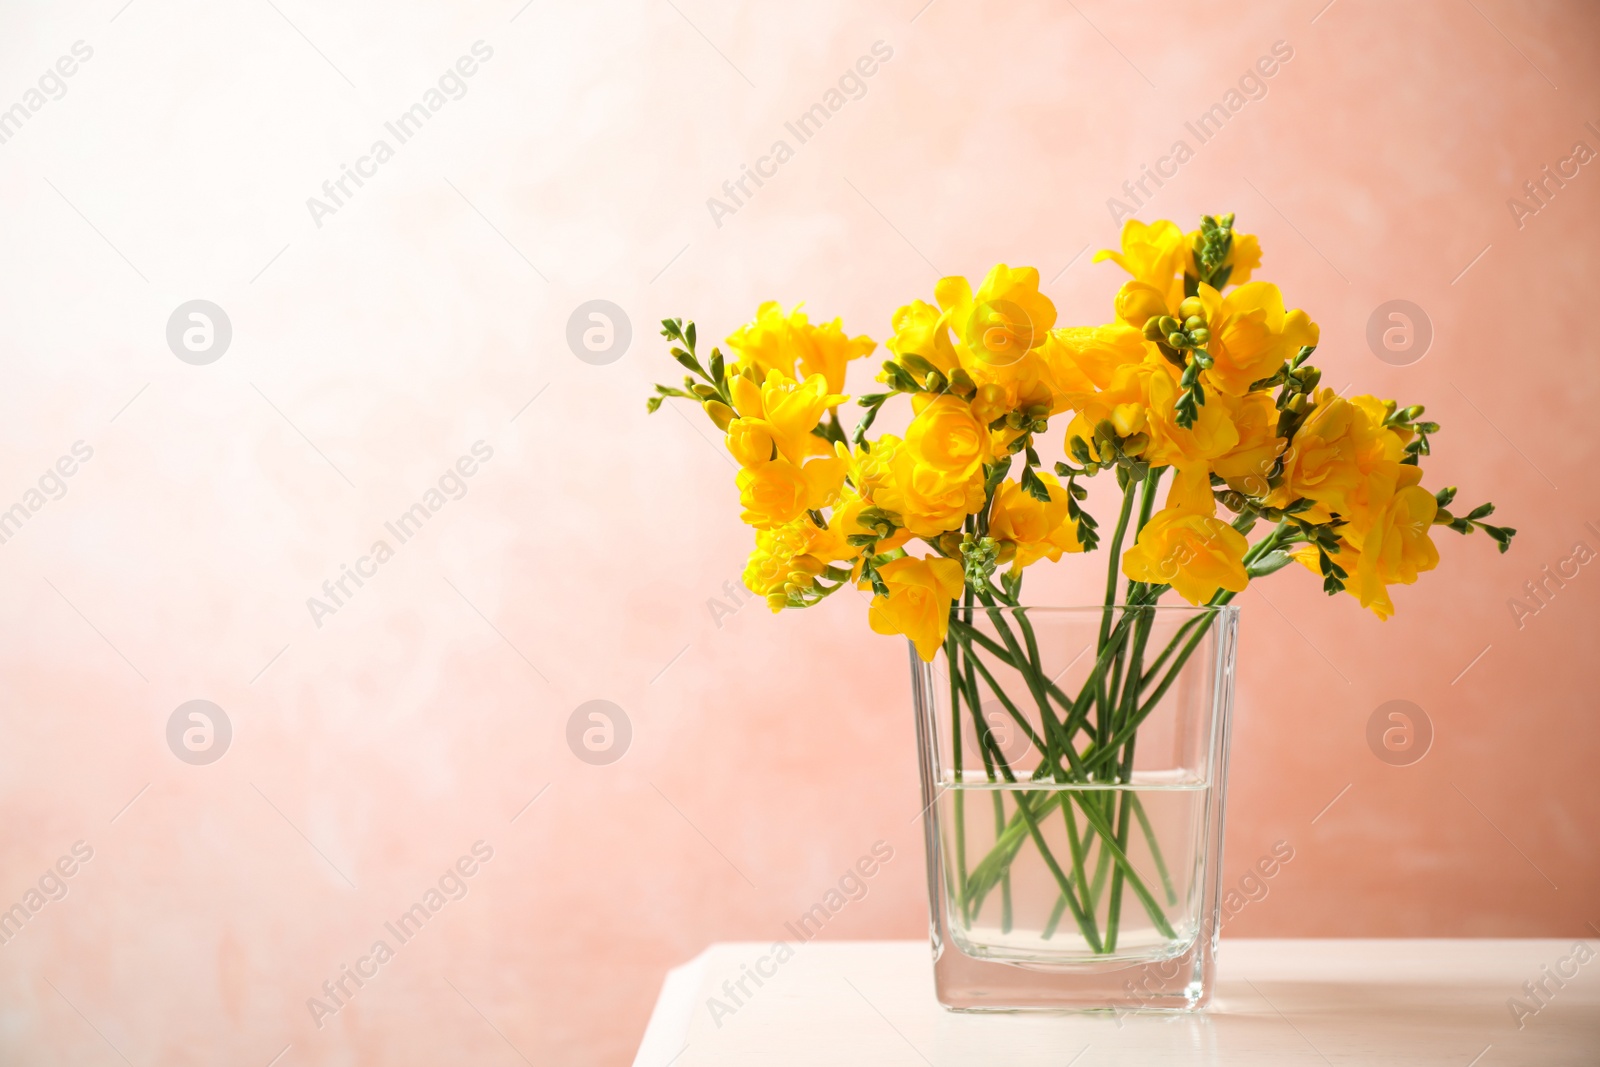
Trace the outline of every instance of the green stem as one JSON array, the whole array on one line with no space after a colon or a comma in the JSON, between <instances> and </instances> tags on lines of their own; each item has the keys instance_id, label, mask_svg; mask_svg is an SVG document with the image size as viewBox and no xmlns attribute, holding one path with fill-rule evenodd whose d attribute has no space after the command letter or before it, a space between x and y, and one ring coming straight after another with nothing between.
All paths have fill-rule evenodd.
<instances>
[{"instance_id":1,"label":"green stem","mask_svg":"<svg viewBox=\"0 0 1600 1067\"><path fill-rule=\"evenodd\" d=\"M1009 933L1013 925L1013 904L1011 876L1009 866L1002 876L1002 905L1001 928L1002 933ZM1003 833L1006 825L1004 807L1000 791L996 790L993 794L995 826L996 835Z\"/></svg>"},{"instance_id":2,"label":"green stem","mask_svg":"<svg viewBox=\"0 0 1600 1067\"><path fill-rule=\"evenodd\" d=\"M963 762L962 743L960 685L959 681L961 644L953 632L947 636L946 648L947 666L950 677L951 733L955 775L960 776ZM957 789L954 796L955 846L959 877L956 903L967 926L971 926L971 917L967 902L968 870L966 848L964 790Z\"/></svg>"},{"instance_id":3,"label":"green stem","mask_svg":"<svg viewBox=\"0 0 1600 1067\"><path fill-rule=\"evenodd\" d=\"M1044 839L1036 818L1029 808L1029 799L1026 791L1018 791L1014 798L1019 813L1025 821L1043 860L1064 893L1068 894L1069 904L1085 938L1097 953L1101 950L1099 937L1076 902L1070 881L1061 869ZM1015 784L1015 778L997 745L987 724L977 712L978 706L972 699L977 692L974 685L969 692L969 704L979 728L979 742L986 750L986 756L999 771L1008 783ZM997 793L997 838L1006 832L1005 821ZM1009 887L1009 861L1001 878L1002 885ZM1006 928L1005 907L1003 903L1002 928Z\"/></svg>"},{"instance_id":4,"label":"green stem","mask_svg":"<svg viewBox=\"0 0 1600 1067\"><path fill-rule=\"evenodd\" d=\"M1053 935L1067 907L1068 896L1064 893L1059 895L1041 935L1041 940L1049 940Z\"/></svg>"},{"instance_id":5,"label":"green stem","mask_svg":"<svg viewBox=\"0 0 1600 1067\"><path fill-rule=\"evenodd\" d=\"M1177 895L1155 833L1141 801L1137 794L1131 794L1133 810L1152 853L1152 857L1157 867L1167 901L1169 905L1176 905L1178 901Z\"/></svg>"},{"instance_id":6,"label":"green stem","mask_svg":"<svg viewBox=\"0 0 1600 1067\"><path fill-rule=\"evenodd\" d=\"M1123 486L1123 498L1118 520L1109 550L1105 596L1097 646L1103 656L1111 633L1113 604L1115 604L1122 546L1133 510L1134 494L1131 482ZM1094 694L1095 712L1095 737L1103 746L1109 735L1110 726L1107 696L1103 678L1095 680Z\"/></svg>"},{"instance_id":7,"label":"green stem","mask_svg":"<svg viewBox=\"0 0 1600 1067\"><path fill-rule=\"evenodd\" d=\"M1156 928L1164 937L1175 938L1176 934L1166 917L1120 845L1116 841L1113 831L1099 819L1102 814L1095 809L1095 805L1086 803L1080 795L1073 794L1072 799L1076 801L1084 812L1089 825L1100 835L1104 847L1110 851L1112 859L1125 874L1125 878L1141 901Z\"/></svg>"}]
</instances>

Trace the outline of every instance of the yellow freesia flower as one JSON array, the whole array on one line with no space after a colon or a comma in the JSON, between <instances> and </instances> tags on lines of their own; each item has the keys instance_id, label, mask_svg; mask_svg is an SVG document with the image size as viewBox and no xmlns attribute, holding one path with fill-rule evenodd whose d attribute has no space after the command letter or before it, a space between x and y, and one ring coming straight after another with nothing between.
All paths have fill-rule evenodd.
<instances>
[{"instance_id":1,"label":"yellow freesia flower","mask_svg":"<svg viewBox=\"0 0 1600 1067\"><path fill-rule=\"evenodd\" d=\"M1293 445L1284 454L1284 480L1270 500L1281 507L1303 496L1319 505L1305 516L1320 523L1336 513L1362 533L1399 486L1413 484L1420 475L1418 468L1400 463L1405 458L1403 438L1382 426L1383 404L1372 397L1340 398L1330 389L1316 390L1314 408L1294 437Z\"/></svg>"},{"instance_id":2,"label":"yellow freesia flower","mask_svg":"<svg viewBox=\"0 0 1600 1067\"><path fill-rule=\"evenodd\" d=\"M876 506L896 517L899 523L914 536L930 538L961 527L967 515L981 511L985 501L981 465L969 473L944 471L919 460L900 438L885 434L872 444L870 452L853 458L860 478L856 483Z\"/></svg>"},{"instance_id":3,"label":"yellow freesia flower","mask_svg":"<svg viewBox=\"0 0 1600 1067\"><path fill-rule=\"evenodd\" d=\"M1262 282L1249 282L1232 290L1225 296L1209 285L1201 284L1197 295L1205 307L1204 317L1211 337L1205 349L1216 362L1206 373L1206 381L1235 396L1243 396L1253 382L1270 376L1303 346L1318 344L1319 328L1300 309L1286 310L1278 286Z\"/></svg>"},{"instance_id":4,"label":"yellow freesia flower","mask_svg":"<svg viewBox=\"0 0 1600 1067\"><path fill-rule=\"evenodd\" d=\"M777 458L776 447L768 424L764 419L739 417L730 420L724 442L730 453L743 468L759 466Z\"/></svg>"},{"instance_id":5,"label":"yellow freesia flower","mask_svg":"<svg viewBox=\"0 0 1600 1067\"><path fill-rule=\"evenodd\" d=\"M951 559L930 556L924 559L906 556L879 567L878 572L888 590L888 596L875 596L869 608L869 623L874 632L887 635L901 634L910 639L923 662L932 662L947 634L950 606L962 591L964 582L961 564Z\"/></svg>"},{"instance_id":6,"label":"yellow freesia flower","mask_svg":"<svg viewBox=\"0 0 1600 1067\"><path fill-rule=\"evenodd\" d=\"M826 529L817 531L812 537L810 552L829 563L858 562L863 548L849 544L849 536L876 533L860 521L861 512L876 505L853 488L846 486L841 492L828 517ZM904 545L912 537L909 531L900 528L890 536L877 541L877 553L890 552Z\"/></svg>"},{"instance_id":7,"label":"yellow freesia flower","mask_svg":"<svg viewBox=\"0 0 1600 1067\"><path fill-rule=\"evenodd\" d=\"M761 420L762 428L783 457L797 464L812 456L832 453L831 445L811 432L820 422L829 409L849 398L830 393L825 378L820 374L813 374L800 383L776 370L770 370L761 385L741 374L730 379L730 391L739 418ZM731 439L727 444L731 452L736 446Z\"/></svg>"},{"instance_id":8,"label":"yellow freesia flower","mask_svg":"<svg viewBox=\"0 0 1600 1067\"><path fill-rule=\"evenodd\" d=\"M1351 573L1354 591L1362 605L1370 608L1383 619L1394 610L1387 592L1387 585L1415 583L1418 574L1437 567L1440 558L1429 533L1437 511L1437 503L1433 494L1416 484L1398 489L1375 517L1361 542L1360 560Z\"/></svg>"},{"instance_id":9,"label":"yellow freesia flower","mask_svg":"<svg viewBox=\"0 0 1600 1067\"><path fill-rule=\"evenodd\" d=\"M911 303L896 310L891 320L894 336L886 343L894 356L916 355L925 359L946 374L959 366L959 360L951 339L944 313L938 308L916 299Z\"/></svg>"},{"instance_id":10,"label":"yellow freesia flower","mask_svg":"<svg viewBox=\"0 0 1600 1067\"><path fill-rule=\"evenodd\" d=\"M1166 507L1154 515L1140 532L1136 544L1124 553L1121 564L1124 575L1133 581L1168 585L1193 606L1210 601L1220 589L1242 592L1249 582L1242 560L1249 543L1235 528L1215 517L1215 504L1209 488L1209 474L1204 465L1176 472Z\"/></svg>"},{"instance_id":11,"label":"yellow freesia flower","mask_svg":"<svg viewBox=\"0 0 1600 1067\"><path fill-rule=\"evenodd\" d=\"M1100 250L1094 256L1093 263L1110 259L1129 273L1137 287L1124 286L1130 295L1119 294L1119 305L1140 309L1160 307L1158 314L1173 314L1183 299L1183 274L1191 255L1185 235L1177 225L1165 219L1149 225L1130 218L1122 229L1120 250ZM1131 326L1142 327L1145 322L1124 318Z\"/></svg>"},{"instance_id":12,"label":"yellow freesia flower","mask_svg":"<svg viewBox=\"0 0 1600 1067\"><path fill-rule=\"evenodd\" d=\"M1209 397L1206 407L1214 406L1226 413L1238 436L1237 444L1213 460L1212 470L1238 492L1250 497L1263 498L1269 494L1268 477L1287 442L1277 434L1279 414L1272 396L1265 392L1253 392L1239 398L1221 392Z\"/></svg>"},{"instance_id":13,"label":"yellow freesia flower","mask_svg":"<svg viewBox=\"0 0 1600 1067\"><path fill-rule=\"evenodd\" d=\"M1240 437L1225 406L1210 404L1200 406L1194 426L1186 428L1176 422L1176 401L1181 389L1178 370L1155 351L1154 346L1147 346L1147 356L1138 363L1123 365L1113 373L1110 384L1080 405L1066 432L1067 451L1074 436L1084 439L1095 458L1100 458L1093 432L1101 421L1111 421L1119 437L1145 433L1149 440L1140 458L1159 466L1183 467L1208 463L1238 447Z\"/></svg>"},{"instance_id":14,"label":"yellow freesia flower","mask_svg":"<svg viewBox=\"0 0 1600 1067\"><path fill-rule=\"evenodd\" d=\"M1000 543L1002 562L1010 561L1014 570L1021 570L1042 557L1056 563L1063 553L1081 552L1084 548L1078 537L1077 523L1068 518L1068 492L1053 475L1041 471L1038 475L1046 486L1051 500L1047 503L1037 500L1022 489L1018 483L1008 479L997 488L990 515L989 534Z\"/></svg>"},{"instance_id":15,"label":"yellow freesia flower","mask_svg":"<svg viewBox=\"0 0 1600 1067\"><path fill-rule=\"evenodd\" d=\"M1169 303L1169 294L1145 282L1128 281L1118 291L1113 302L1114 311L1120 322L1141 331L1150 318L1168 315L1176 315L1177 304ZM1178 289L1180 296L1182 291L1180 282Z\"/></svg>"},{"instance_id":16,"label":"yellow freesia flower","mask_svg":"<svg viewBox=\"0 0 1600 1067\"><path fill-rule=\"evenodd\" d=\"M759 466L741 468L736 475L736 483L739 490L743 521L759 529L775 528L792 522L807 510L811 489L800 466L781 458Z\"/></svg>"},{"instance_id":17,"label":"yellow freesia flower","mask_svg":"<svg viewBox=\"0 0 1600 1067\"><path fill-rule=\"evenodd\" d=\"M936 298L960 346L961 365L974 373L984 366L1002 368L1018 362L1025 353L1041 345L1057 319L1054 304L1039 291L1039 273L1034 267L1012 269L1001 263L993 267L975 294L965 277L953 276L940 279L935 288Z\"/></svg>"},{"instance_id":18,"label":"yellow freesia flower","mask_svg":"<svg viewBox=\"0 0 1600 1067\"><path fill-rule=\"evenodd\" d=\"M812 544L818 531L808 518L802 517L795 521L768 529L759 529L756 533L756 547L750 556L742 576L743 583L751 592L764 598L774 613L786 606L786 585L797 576L808 582L822 573L827 561L812 553Z\"/></svg>"},{"instance_id":19,"label":"yellow freesia flower","mask_svg":"<svg viewBox=\"0 0 1600 1067\"><path fill-rule=\"evenodd\" d=\"M972 407L965 401L951 394L938 395L920 394L913 398L913 407L916 413L907 430L904 442L906 449L920 464L959 480L966 480L984 463L992 459L988 429L974 415Z\"/></svg>"},{"instance_id":20,"label":"yellow freesia flower","mask_svg":"<svg viewBox=\"0 0 1600 1067\"><path fill-rule=\"evenodd\" d=\"M860 513L872 504L851 488L845 487L839 495L825 528L819 528L806 513L789 522L756 531L756 547L749 558L743 576L744 585L753 592L764 597L774 612L786 607L787 585L791 582L807 584L831 564L848 564L858 574L863 548L849 543L849 536L871 532L859 521ZM889 552L902 546L910 537L907 531L900 530L878 542L877 552Z\"/></svg>"},{"instance_id":21,"label":"yellow freesia flower","mask_svg":"<svg viewBox=\"0 0 1600 1067\"><path fill-rule=\"evenodd\" d=\"M787 315L779 303L769 300L759 306L756 318L730 335L725 341L737 356L735 369L754 368L759 380L764 381L774 369L791 380L821 374L827 383L826 393L837 394L843 391L848 361L871 354L877 343L865 335L852 338L845 335L838 318L829 323L813 327L798 305Z\"/></svg>"},{"instance_id":22,"label":"yellow freesia flower","mask_svg":"<svg viewBox=\"0 0 1600 1067\"><path fill-rule=\"evenodd\" d=\"M1139 330L1117 323L1099 326L1060 328L1053 330L1038 354L1048 370L1047 380L1057 400L1053 412L1082 407L1095 390L1109 387L1117 369L1141 363L1151 349Z\"/></svg>"}]
</instances>

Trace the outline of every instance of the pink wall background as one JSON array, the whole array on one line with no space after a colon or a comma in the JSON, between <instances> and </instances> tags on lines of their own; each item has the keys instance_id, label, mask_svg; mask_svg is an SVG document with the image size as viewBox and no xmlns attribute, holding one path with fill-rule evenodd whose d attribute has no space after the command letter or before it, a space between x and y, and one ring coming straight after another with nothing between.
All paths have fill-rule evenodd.
<instances>
[{"instance_id":1,"label":"pink wall background","mask_svg":"<svg viewBox=\"0 0 1600 1067\"><path fill-rule=\"evenodd\" d=\"M101 1L13 8L0 35L0 106L10 106L79 39L94 55L0 150L0 506L8 507L80 439L94 454L0 551L0 909L19 901L78 840L94 855L0 952L0 1061L261 1064L628 1063L664 971L717 939L773 939L879 839L896 855L826 936L920 938L926 921L904 648L868 633L860 601L772 618L757 604L712 621L747 549L728 466L699 422L642 412L648 383L671 375L652 322L682 313L719 338L774 297L883 340L891 311L951 272L979 276L995 261L1038 265L1065 323L1105 319L1119 275L1089 258L1116 237L1106 203L1279 40L1294 57L1139 213L1144 218L1233 210L1267 250L1264 273L1320 322L1329 383L1424 402L1443 424L1427 482L1460 485L1522 531L1511 555L1441 532L1443 563L1380 624L1294 569L1246 596L1228 850L1229 881L1284 839L1296 856L1226 929L1233 936L1585 936L1600 922L1594 774L1600 563L1589 563L1519 628L1507 602L1581 541L1600 551L1596 441L1600 164L1590 163L1520 228L1505 202L1580 140L1600 150L1596 9L1584 3L1242 4L1222 18L1191 5L721 4L245 4ZM479 39L494 51L455 99L319 229L304 204ZM879 40L894 54L834 118L719 228L704 203ZM480 839L494 858L321 1029L305 1006ZM478 440L493 458L320 629L305 605ZM233 323L232 347L209 367L180 363L163 341L172 309L195 297L220 303ZM1364 342L1372 309L1399 297L1424 307L1436 336L1420 362L1389 367ZM1367 718L1393 698L1421 706L1436 736L1420 763L1388 767L1366 747ZM609 366L580 363L563 339L574 307L600 297L626 310L633 344ZM233 723L230 750L209 767L180 763L164 741L173 708L213 700ZM609 767L580 763L565 743L568 715L593 698L625 709L632 745ZM1100 558L1056 571L1053 598L1092 597Z\"/></svg>"}]
</instances>

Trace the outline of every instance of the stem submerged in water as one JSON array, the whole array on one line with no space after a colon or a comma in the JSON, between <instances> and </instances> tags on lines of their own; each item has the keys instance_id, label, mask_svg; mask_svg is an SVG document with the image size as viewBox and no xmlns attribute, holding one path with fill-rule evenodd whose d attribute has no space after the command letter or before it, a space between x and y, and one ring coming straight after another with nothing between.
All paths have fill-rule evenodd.
<instances>
[{"instance_id":1,"label":"stem submerged in water","mask_svg":"<svg viewBox=\"0 0 1600 1067\"><path fill-rule=\"evenodd\" d=\"M1147 807L1136 790L1135 757L1139 728L1171 692L1233 594L1224 590L1160 641L1153 641L1158 616L1154 606L1169 586L1128 581L1119 605L1120 554L1151 518L1163 470L1151 469L1140 481L1128 480L1110 547L1105 600L1097 626L1094 657L1082 681L1065 688L1047 671L1030 610L1020 605L1020 582L969 578L960 606L952 610L947 642L952 748L956 755L954 833L953 908L969 930L985 922L1006 934L1035 927L1041 939L1060 939L1059 926L1069 912L1085 945L1096 955L1113 955L1126 935L1122 901L1131 894L1149 922L1141 929L1171 941L1179 936L1165 909L1178 907L1189 891L1183 850L1174 854L1184 883L1176 886L1157 832L1165 824L1157 807ZM1031 914L1023 887L1035 876L1013 878L1011 869L1025 847L1036 853L1056 891L1048 911ZM993 811L982 816L981 837L993 844L969 867L965 789L991 790ZM1287 531L1282 525L1248 551L1246 565L1280 544ZM984 777L963 766L975 733ZM1000 899L986 913L984 905L995 888ZM983 699L990 699L994 720L984 714ZM1061 807L1061 820L1047 819L1052 807Z\"/></svg>"}]
</instances>

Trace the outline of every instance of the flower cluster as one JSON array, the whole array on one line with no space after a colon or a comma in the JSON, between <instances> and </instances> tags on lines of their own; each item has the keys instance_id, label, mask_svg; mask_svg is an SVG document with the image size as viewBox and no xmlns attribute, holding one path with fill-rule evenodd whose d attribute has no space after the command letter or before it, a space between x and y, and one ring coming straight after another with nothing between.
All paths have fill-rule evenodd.
<instances>
[{"instance_id":1,"label":"flower cluster","mask_svg":"<svg viewBox=\"0 0 1600 1067\"><path fill-rule=\"evenodd\" d=\"M1170 221L1126 223L1120 249L1098 252L1130 275L1114 296L1114 321L1097 326L1061 326L1033 268L994 267L976 289L962 276L940 279L931 304L917 299L895 311L876 390L858 398L864 416L848 436L838 417L849 362L874 353L877 343L770 302L702 362L693 323L664 322L674 358L690 373L682 387L657 386L650 411L670 396L695 400L726 437L743 512L757 539L743 581L775 610L813 605L848 583L873 590L868 622L876 632L906 635L928 661L944 643L952 603L1017 604L1026 567L1099 547L1100 526L1084 507L1088 479L1110 471L1122 493L1107 589L1126 578L1126 603L1151 603L1170 590L1194 605L1225 603L1258 578L1297 560L1321 578L1328 593L1348 592L1382 619L1394 612L1389 586L1410 583L1439 562L1432 527L1485 532L1505 551L1515 530L1485 523L1493 505L1452 513L1455 489L1425 490L1421 463L1438 428L1419 405L1334 393L1311 362L1319 327L1269 282L1252 279L1262 265L1260 243L1224 214L1187 233ZM882 407L897 396L908 400L912 417L903 435L868 435ZM1047 470L1039 450L1057 441L1063 458ZM1252 544L1250 534L1262 519L1274 525Z\"/></svg>"}]
</instances>

